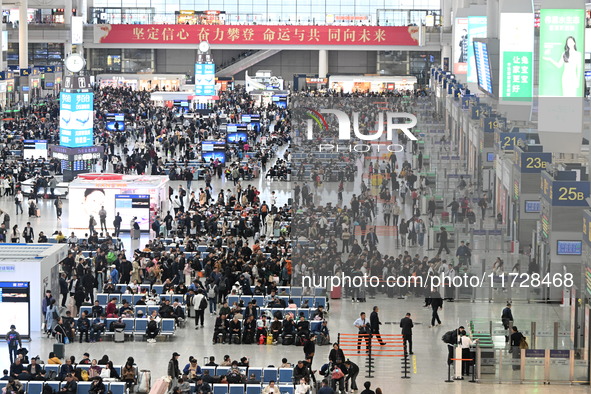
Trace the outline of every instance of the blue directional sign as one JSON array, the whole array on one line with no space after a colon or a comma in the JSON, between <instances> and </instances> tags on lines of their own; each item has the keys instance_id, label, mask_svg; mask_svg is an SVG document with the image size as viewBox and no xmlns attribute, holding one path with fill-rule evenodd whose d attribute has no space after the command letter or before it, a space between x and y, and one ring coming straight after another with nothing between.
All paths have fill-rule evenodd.
<instances>
[{"instance_id":1,"label":"blue directional sign","mask_svg":"<svg viewBox=\"0 0 591 394\"><path fill-rule=\"evenodd\" d=\"M73 148L78 147L87 147L93 145L93 93L89 92L85 93L72 93L62 92L60 95L60 145Z\"/></svg>"},{"instance_id":2,"label":"blue directional sign","mask_svg":"<svg viewBox=\"0 0 591 394\"><path fill-rule=\"evenodd\" d=\"M215 64L211 63L195 63L195 96L215 96Z\"/></svg>"}]
</instances>

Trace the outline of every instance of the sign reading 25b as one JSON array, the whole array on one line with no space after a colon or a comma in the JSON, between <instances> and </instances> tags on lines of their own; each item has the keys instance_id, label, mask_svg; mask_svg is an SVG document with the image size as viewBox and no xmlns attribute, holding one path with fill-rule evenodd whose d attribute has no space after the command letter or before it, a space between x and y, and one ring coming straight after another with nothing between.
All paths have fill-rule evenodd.
<instances>
[{"instance_id":1,"label":"sign reading 25b","mask_svg":"<svg viewBox=\"0 0 591 394\"><path fill-rule=\"evenodd\" d=\"M567 182L555 181L552 185L553 192L552 195L552 206L587 206L586 200L589 196L590 188L590 182L586 181L582 181L576 182L577 181Z\"/></svg>"}]
</instances>

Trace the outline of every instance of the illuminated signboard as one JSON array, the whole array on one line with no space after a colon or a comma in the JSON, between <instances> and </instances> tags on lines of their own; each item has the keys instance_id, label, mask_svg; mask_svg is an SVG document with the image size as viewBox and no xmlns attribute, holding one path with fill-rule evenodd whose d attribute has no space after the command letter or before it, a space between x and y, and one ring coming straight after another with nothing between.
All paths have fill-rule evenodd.
<instances>
[{"instance_id":1,"label":"illuminated signboard","mask_svg":"<svg viewBox=\"0 0 591 394\"><path fill-rule=\"evenodd\" d=\"M89 92L83 93L74 93L62 92L60 95L60 145L68 147L85 147L93 145L93 93Z\"/></svg>"}]
</instances>

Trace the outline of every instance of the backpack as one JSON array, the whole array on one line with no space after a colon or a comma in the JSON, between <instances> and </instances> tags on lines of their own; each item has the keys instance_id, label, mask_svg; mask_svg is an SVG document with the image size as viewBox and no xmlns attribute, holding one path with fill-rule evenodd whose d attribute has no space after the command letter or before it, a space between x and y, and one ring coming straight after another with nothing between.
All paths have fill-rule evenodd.
<instances>
[{"instance_id":1,"label":"backpack","mask_svg":"<svg viewBox=\"0 0 591 394\"><path fill-rule=\"evenodd\" d=\"M205 310L207 307L208 303L206 297L203 297L200 302L199 307L199 309Z\"/></svg>"},{"instance_id":2,"label":"backpack","mask_svg":"<svg viewBox=\"0 0 591 394\"><path fill-rule=\"evenodd\" d=\"M528 343L527 342L525 337L523 335L521 339L519 345L520 349L528 349L529 347Z\"/></svg>"},{"instance_id":3,"label":"backpack","mask_svg":"<svg viewBox=\"0 0 591 394\"><path fill-rule=\"evenodd\" d=\"M266 213L268 212L268 208L266 204L261 207L261 211L262 213Z\"/></svg>"},{"instance_id":4,"label":"backpack","mask_svg":"<svg viewBox=\"0 0 591 394\"><path fill-rule=\"evenodd\" d=\"M209 285L208 288L207 296L212 299L215 298L216 294L215 293L215 286L213 285Z\"/></svg>"},{"instance_id":5,"label":"backpack","mask_svg":"<svg viewBox=\"0 0 591 394\"><path fill-rule=\"evenodd\" d=\"M9 333L9 334L6 339L9 345L10 346L14 346L17 344L18 338L17 334L15 333Z\"/></svg>"},{"instance_id":6,"label":"backpack","mask_svg":"<svg viewBox=\"0 0 591 394\"><path fill-rule=\"evenodd\" d=\"M449 344L453 344L453 338L454 332L453 330L445 333L441 338L443 342Z\"/></svg>"},{"instance_id":7,"label":"backpack","mask_svg":"<svg viewBox=\"0 0 591 394\"><path fill-rule=\"evenodd\" d=\"M227 375L227 379L228 383L241 383L242 379L239 373L235 372L236 371L232 371Z\"/></svg>"}]
</instances>

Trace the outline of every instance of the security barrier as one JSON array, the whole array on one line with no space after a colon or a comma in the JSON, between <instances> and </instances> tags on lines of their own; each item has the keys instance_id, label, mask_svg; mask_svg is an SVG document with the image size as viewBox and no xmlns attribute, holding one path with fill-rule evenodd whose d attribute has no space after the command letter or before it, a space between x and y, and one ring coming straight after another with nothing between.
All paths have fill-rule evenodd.
<instances>
[{"instance_id":1,"label":"security barrier","mask_svg":"<svg viewBox=\"0 0 591 394\"><path fill-rule=\"evenodd\" d=\"M389 357L391 358L398 357L402 358L402 370L403 374L402 378L409 378L408 371L410 364L406 347L406 342L400 334L396 335L392 334L356 334L338 333L338 342L346 358L357 357L366 357L366 361L367 373L366 378L373 378L374 366L375 362L374 357ZM360 350L365 346L365 351ZM386 344L380 344L380 341Z\"/></svg>"}]
</instances>

